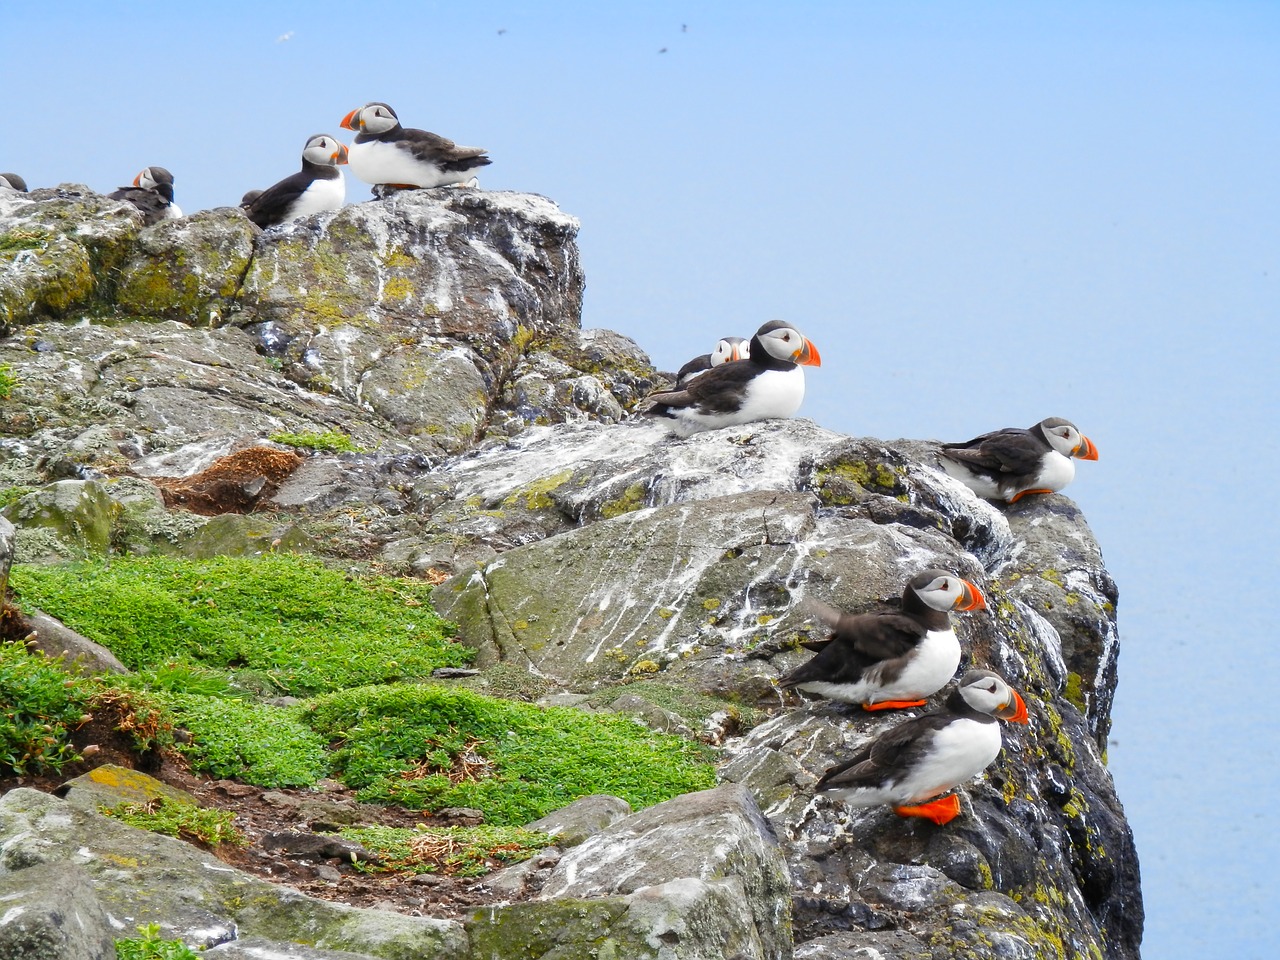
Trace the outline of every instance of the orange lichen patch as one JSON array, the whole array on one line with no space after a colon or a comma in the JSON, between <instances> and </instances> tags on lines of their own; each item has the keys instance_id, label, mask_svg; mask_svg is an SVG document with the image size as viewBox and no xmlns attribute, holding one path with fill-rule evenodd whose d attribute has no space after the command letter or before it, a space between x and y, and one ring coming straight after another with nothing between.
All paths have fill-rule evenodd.
<instances>
[{"instance_id":1,"label":"orange lichen patch","mask_svg":"<svg viewBox=\"0 0 1280 960\"><path fill-rule=\"evenodd\" d=\"M253 447L222 457L205 470L189 477L178 478L164 477L152 478L152 482L160 489L167 507L182 508L201 515L214 516L229 513L248 513L254 510L258 502L270 498L279 486L302 462L303 458L296 453L263 447Z\"/></svg>"},{"instance_id":2,"label":"orange lichen patch","mask_svg":"<svg viewBox=\"0 0 1280 960\"><path fill-rule=\"evenodd\" d=\"M427 569L422 578L432 586L436 586L448 580L453 575L446 571L433 567Z\"/></svg>"}]
</instances>

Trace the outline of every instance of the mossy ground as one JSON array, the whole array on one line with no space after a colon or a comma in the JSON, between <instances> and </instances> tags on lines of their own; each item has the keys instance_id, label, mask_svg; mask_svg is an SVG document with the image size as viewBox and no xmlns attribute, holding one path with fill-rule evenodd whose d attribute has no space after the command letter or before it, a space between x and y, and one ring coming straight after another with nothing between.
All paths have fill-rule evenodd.
<instances>
[{"instance_id":1,"label":"mossy ground","mask_svg":"<svg viewBox=\"0 0 1280 960\"><path fill-rule=\"evenodd\" d=\"M428 583L332 571L310 557L274 555L198 562L165 558L130 558L38 568L15 566L13 580L19 600L41 608L106 646L138 672L100 681L68 677L58 663L31 656L19 643L0 646L0 690L14 707L0 775L40 766L51 770L77 759L75 730L101 708L137 730L138 748L181 750L193 771L265 787L307 787L328 776L341 779L368 801L428 810L446 806L479 807L490 826L519 826L590 793L613 793L638 808L714 785L713 767L703 746L649 731L626 717L536 706L426 680L435 666L459 666L469 658L428 604ZM177 746L163 733L175 726L186 732ZM285 693L308 700L274 703ZM514 696L535 694L517 685ZM511 692L500 682L492 692Z\"/></svg>"}]
</instances>

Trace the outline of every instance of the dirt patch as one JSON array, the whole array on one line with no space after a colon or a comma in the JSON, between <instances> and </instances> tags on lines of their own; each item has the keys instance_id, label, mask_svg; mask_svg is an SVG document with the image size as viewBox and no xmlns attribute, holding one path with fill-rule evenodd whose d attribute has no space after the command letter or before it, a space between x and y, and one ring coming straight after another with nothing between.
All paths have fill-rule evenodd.
<instances>
[{"instance_id":1,"label":"dirt patch","mask_svg":"<svg viewBox=\"0 0 1280 960\"><path fill-rule=\"evenodd\" d=\"M227 864L271 882L286 885L318 898L358 907L386 909L413 916L460 920L481 907L531 898L540 885L536 877L525 889L493 891L483 877L455 877L436 874L366 873L345 856L290 855L280 835L297 833L334 838L337 830L348 825L411 828L423 823L435 827L476 825L477 820L464 812L435 816L423 812L356 802L352 791L335 781L322 781L315 789L266 789L230 780L215 780L190 772L177 754L136 755L127 736L110 728L107 722L92 721L76 733L77 748L90 754L84 761L68 766L57 776L0 777L0 795L20 785L59 795L66 782L106 762L143 770L162 782L192 794L202 806L233 811L236 826L249 840L243 848L224 844L212 852ZM491 866L500 870L505 864L494 862ZM554 861L543 856L547 868ZM547 869L537 872L544 879Z\"/></svg>"},{"instance_id":2,"label":"dirt patch","mask_svg":"<svg viewBox=\"0 0 1280 960\"><path fill-rule=\"evenodd\" d=\"M159 477L149 478L161 491L166 507L185 509L204 516L252 512L258 502L268 500L288 476L304 461L297 453L264 447L251 447L220 458L200 473L181 478Z\"/></svg>"}]
</instances>

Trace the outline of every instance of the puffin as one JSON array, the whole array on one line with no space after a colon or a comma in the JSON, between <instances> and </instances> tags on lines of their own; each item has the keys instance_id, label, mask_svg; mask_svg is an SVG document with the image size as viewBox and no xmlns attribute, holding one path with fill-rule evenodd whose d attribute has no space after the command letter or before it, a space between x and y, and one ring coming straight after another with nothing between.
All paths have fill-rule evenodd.
<instances>
[{"instance_id":1,"label":"puffin","mask_svg":"<svg viewBox=\"0 0 1280 960\"><path fill-rule=\"evenodd\" d=\"M371 102L348 113L339 126L358 133L350 147L349 162L352 172L363 181L375 185L388 185L400 188L428 188L467 183L478 169L491 163L484 148L460 146L445 138L426 131L402 127L395 111L385 103Z\"/></svg>"},{"instance_id":2,"label":"puffin","mask_svg":"<svg viewBox=\"0 0 1280 960\"><path fill-rule=\"evenodd\" d=\"M1011 504L1028 495L1058 492L1071 482L1075 473L1073 459L1098 460L1097 446L1068 420L1051 416L1028 429L1006 428L983 434L967 442L942 444L940 451L941 463L946 473L970 487L979 496L986 499L1002 499Z\"/></svg>"},{"instance_id":3,"label":"puffin","mask_svg":"<svg viewBox=\"0 0 1280 960\"><path fill-rule=\"evenodd\" d=\"M254 201L261 196L264 191L260 189L251 189L244 193L239 203L240 208L247 212Z\"/></svg>"},{"instance_id":4,"label":"puffin","mask_svg":"<svg viewBox=\"0 0 1280 960\"><path fill-rule=\"evenodd\" d=\"M759 328L749 342L747 358L741 362L723 363L708 370L682 388L650 395L651 404L643 414L669 420L671 429L679 436L688 437L696 432L743 424L769 418L790 417L799 407L805 394L803 365L820 366L820 355L815 345L785 321L770 321Z\"/></svg>"},{"instance_id":5,"label":"puffin","mask_svg":"<svg viewBox=\"0 0 1280 960\"><path fill-rule=\"evenodd\" d=\"M942 707L897 725L870 742L849 759L828 769L815 785L815 794L825 794L856 808L891 803L898 816L926 818L940 826L955 818L961 810L958 794L942 795L981 773L1000 754L1003 736L996 718L1024 724L1029 722L1024 700L1003 678L988 669L968 670Z\"/></svg>"},{"instance_id":6,"label":"puffin","mask_svg":"<svg viewBox=\"0 0 1280 960\"><path fill-rule=\"evenodd\" d=\"M246 208L249 219L260 227L265 228L315 213L340 209L345 199L345 181L339 166L348 162L348 148L331 135L318 134L310 137L303 146L301 170L276 183L249 201Z\"/></svg>"},{"instance_id":7,"label":"puffin","mask_svg":"<svg viewBox=\"0 0 1280 960\"><path fill-rule=\"evenodd\" d=\"M733 336L720 339L713 352L696 357L683 365L676 374L676 388L681 389L698 376L710 369L723 363L746 359L749 355L749 342L744 338Z\"/></svg>"},{"instance_id":8,"label":"puffin","mask_svg":"<svg viewBox=\"0 0 1280 960\"><path fill-rule=\"evenodd\" d=\"M28 187L24 179L20 175L10 172L0 173L0 189L5 189L23 193L28 192Z\"/></svg>"},{"instance_id":9,"label":"puffin","mask_svg":"<svg viewBox=\"0 0 1280 960\"><path fill-rule=\"evenodd\" d=\"M174 202L173 175L165 168L158 166L145 167L134 179L132 186L122 187L108 194L109 199L128 201L144 215L144 226L151 226L165 219L175 219L182 216L182 211Z\"/></svg>"},{"instance_id":10,"label":"puffin","mask_svg":"<svg viewBox=\"0 0 1280 960\"><path fill-rule=\"evenodd\" d=\"M779 688L806 690L832 699L857 704L870 711L920 706L954 677L962 653L950 621L949 610L970 611L985 609L985 599L976 585L943 569L931 568L911 578L903 589L901 609L849 614L810 599L805 605L832 630L828 639L804 645L818 654L776 681Z\"/></svg>"}]
</instances>

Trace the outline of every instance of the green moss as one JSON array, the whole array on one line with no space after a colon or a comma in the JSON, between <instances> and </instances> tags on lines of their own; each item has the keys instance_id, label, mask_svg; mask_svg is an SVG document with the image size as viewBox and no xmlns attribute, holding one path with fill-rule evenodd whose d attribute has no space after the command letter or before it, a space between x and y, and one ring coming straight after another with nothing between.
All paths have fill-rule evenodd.
<instances>
[{"instance_id":1,"label":"green moss","mask_svg":"<svg viewBox=\"0 0 1280 960\"><path fill-rule=\"evenodd\" d=\"M0 256L27 250L43 249L52 237L48 232L25 229L19 229L0 234Z\"/></svg>"},{"instance_id":2,"label":"green moss","mask_svg":"<svg viewBox=\"0 0 1280 960\"><path fill-rule=\"evenodd\" d=\"M615 499L601 503L601 515L606 519L611 519L618 516L641 509L645 506L646 488L642 482L628 486L621 496Z\"/></svg>"},{"instance_id":3,"label":"green moss","mask_svg":"<svg viewBox=\"0 0 1280 960\"><path fill-rule=\"evenodd\" d=\"M982 887L985 891L994 889L994 876L992 870L985 860L979 860L978 867L982 882Z\"/></svg>"},{"instance_id":4,"label":"green moss","mask_svg":"<svg viewBox=\"0 0 1280 960\"><path fill-rule=\"evenodd\" d=\"M241 847L247 843L247 838L235 825L235 814L228 810L207 809L200 806L166 797L158 797L147 802L119 804L111 807L100 807L99 812L137 828L214 847L224 844Z\"/></svg>"},{"instance_id":5,"label":"green moss","mask_svg":"<svg viewBox=\"0 0 1280 960\"><path fill-rule=\"evenodd\" d=\"M1065 589L1064 582L1060 573L1054 569L1050 568L1040 572L1040 577L1046 581L1051 583L1061 588Z\"/></svg>"},{"instance_id":6,"label":"green moss","mask_svg":"<svg viewBox=\"0 0 1280 960\"><path fill-rule=\"evenodd\" d=\"M370 683L428 677L436 667L466 665L472 653L449 639L454 629L432 611L429 583L383 577L357 577L329 568L315 558L283 553L193 561L157 556L39 567L17 565L10 581L22 602L37 606L111 649L126 665L136 669L159 663L182 662L229 672L252 671L264 677L279 692L301 695Z\"/></svg>"},{"instance_id":7,"label":"green moss","mask_svg":"<svg viewBox=\"0 0 1280 960\"><path fill-rule=\"evenodd\" d=\"M644 659L633 664L629 671L633 674L651 674L659 672L661 668L657 662L649 659Z\"/></svg>"},{"instance_id":8,"label":"green moss","mask_svg":"<svg viewBox=\"0 0 1280 960\"><path fill-rule=\"evenodd\" d=\"M702 603L703 610L712 611L719 609L721 602L718 598L707 598Z\"/></svg>"},{"instance_id":9,"label":"green moss","mask_svg":"<svg viewBox=\"0 0 1280 960\"><path fill-rule=\"evenodd\" d=\"M511 507L519 504L522 499L526 508L531 511L550 509L554 507L554 502L550 496L551 492L564 485L573 475L573 470L565 470L550 476L539 479L516 490L503 501L504 506Z\"/></svg>"},{"instance_id":10,"label":"green moss","mask_svg":"<svg viewBox=\"0 0 1280 960\"><path fill-rule=\"evenodd\" d=\"M1064 693L1064 697L1083 714L1087 714L1087 698L1083 686L1083 680L1078 673L1068 673Z\"/></svg>"},{"instance_id":11,"label":"green moss","mask_svg":"<svg viewBox=\"0 0 1280 960\"><path fill-rule=\"evenodd\" d=\"M298 448L326 452L365 452L348 435L336 430L318 432L304 431L299 433L279 432L271 434L269 439L274 442Z\"/></svg>"},{"instance_id":12,"label":"green moss","mask_svg":"<svg viewBox=\"0 0 1280 960\"><path fill-rule=\"evenodd\" d=\"M588 714L567 708L545 708L484 697L466 690L434 684L400 684L334 693L316 699L302 714L319 737L341 745L334 755L336 771L368 801L435 809L448 805L480 808L491 825L522 825L587 794L611 792L638 808L714 784L714 769L695 744L642 729L627 717Z\"/></svg>"},{"instance_id":13,"label":"green moss","mask_svg":"<svg viewBox=\"0 0 1280 960\"><path fill-rule=\"evenodd\" d=\"M813 489L823 503L829 506L846 506L861 501L867 492L881 494L906 495L899 476L888 464L856 460L838 462L818 469L814 474Z\"/></svg>"}]
</instances>

